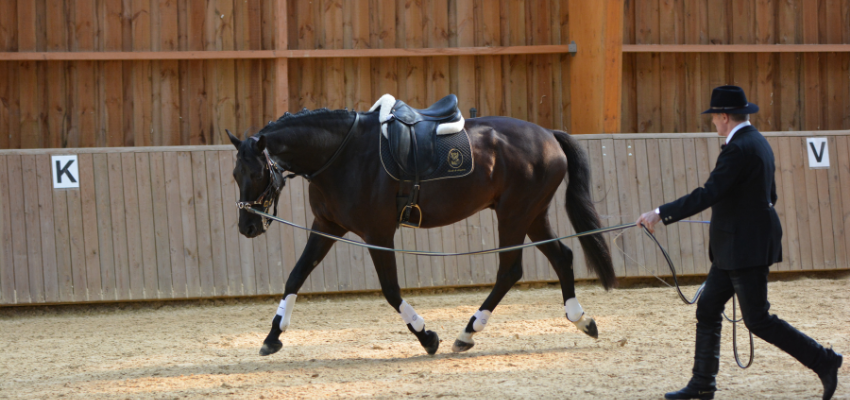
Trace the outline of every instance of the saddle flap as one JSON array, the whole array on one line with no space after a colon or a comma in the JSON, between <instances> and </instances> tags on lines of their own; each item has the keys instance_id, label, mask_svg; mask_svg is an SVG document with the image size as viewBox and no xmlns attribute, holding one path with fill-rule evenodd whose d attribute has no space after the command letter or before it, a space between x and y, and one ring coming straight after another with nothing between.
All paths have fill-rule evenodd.
<instances>
[{"instance_id":1,"label":"saddle flap","mask_svg":"<svg viewBox=\"0 0 850 400\"><path fill-rule=\"evenodd\" d=\"M438 164L436 148L436 137L433 133L436 123L432 121L422 121L412 127L398 121L387 122L390 153L404 173L414 175L418 172L422 177L432 173ZM414 150L412 141L414 134L416 139L416 147ZM417 158L415 163L413 157Z\"/></svg>"},{"instance_id":2,"label":"saddle flap","mask_svg":"<svg viewBox=\"0 0 850 400\"><path fill-rule=\"evenodd\" d=\"M404 172L411 171L412 165L412 161L408 163L410 153L411 145L410 127L398 121L390 121L386 123L388 135L390 153L395 161Z\"/></svg>"}]
</instances>

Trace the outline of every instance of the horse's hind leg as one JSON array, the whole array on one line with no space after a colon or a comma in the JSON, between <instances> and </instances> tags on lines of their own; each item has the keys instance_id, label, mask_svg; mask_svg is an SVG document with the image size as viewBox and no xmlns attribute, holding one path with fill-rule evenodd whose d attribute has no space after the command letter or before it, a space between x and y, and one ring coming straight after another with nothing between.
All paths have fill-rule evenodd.
<instances>
[{"instance_id":1,"label":"horse's hind leg","mask_svg":"<svg viewBox=\"0 0 850 400\"><path fill-rule=\"evenodd\" d=\"M439 346L439 337L435 332L425 329L425 322L407 302L403 300L400 294L395 256L392 252L370 249L370 254L373 260L383 293L389 304L398 312L410 331L416 336L420 343L429 355L435 354ZM393 247L393 238L391 236L382 241L368 240L370 244L391 248Z\"/></svg>"},{"instance_id":2,"label":"horse's hind leg","mask_svg":"<svg viewBox=\"0 0 850 400\"><path fill-rule=\"evenodd\" d=\"M574 282L574 274L572 266L573 260L572 250L561 242L557 241L537 246L541 250L551 263L559 279L565 304L565 313L568 320L574 324L580 330L590 336L597 338L598 332L595 321L585 314L581 306L576 298ZM551 227L546 213L543 213L534 220L528 231L529 238L534 242L546 240L557 237Z\"/></svg>"},{"instance_id":3,"label":"horse's hind leg","mask_svg":"<svg viewBox=\"0 0 850 400\"><path fill-rule=\"evenodd\" d=\"M261 357L272 354L282 349L282 343L279 339L280 335L286 330L289 324L297 293L309 275L328 253L335 241L316 234L311 233L301 256L294 267L287 280L283 299L280 304L273 320L271 329L260 351ZM342 236L347 232L344 228L332 223L321 223L317 218L312 225L312 229L338 236Z\"/></svg>"},{"instance_id":4,"label":"horse's hind leg","mask_svg":"<svg viewBox=\"0 0 850 400\"><path fill-rule=\"evenodd\" d=\"M493 311L513 285L522 278L522 250L499 253L499 267L495 284L490 294L476 313L470 319L466 326L453 344L453 351L458 352L469 350L475 345L472 336L476 333L482 331L486 325ZM499 217L499 247L506 247L521 244L525 235L524 228L518 230L518 224L510 223L507 218Z\"/></svg>"}]
</instances>

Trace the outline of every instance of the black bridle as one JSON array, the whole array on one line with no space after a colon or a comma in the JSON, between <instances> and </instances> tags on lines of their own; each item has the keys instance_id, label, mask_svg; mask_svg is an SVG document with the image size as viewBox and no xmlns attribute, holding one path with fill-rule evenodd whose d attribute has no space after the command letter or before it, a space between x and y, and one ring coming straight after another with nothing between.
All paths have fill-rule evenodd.
<instances>
[{"instance_id":1,"label":"black bridle","mask_svg":"<svg viewBox=\"0 0 850 400\"><path fill-rule=\"evenodd\" d=\"M315 172L311 174L303 174L291 173L274 161L272 159L267 149L262 150L265 157L264 164L270 175L269 183L265 190L261 193L255 201L237 201L236 205L238 209L247 211L256 210L255 206L261 206L263 213L268 214L269 208L274 207L272 215L277 216L277 212L280 193L286 184L286 180L297 176L301 176L310 181L326 169L338 158L353 135L352 134L359 124L360 114L356 112L354 121L342 142L330 159L321 167ZM261 216L263 223L263 230L266 231L270 225L273 219ZM251 137L255 141L259 139L258 137Z\"/></svg>"},{"instance_id":2,"label":"black bridle","mask_svg":"<svg viewBox=\"0 0 850 400\"><path fill-rule=\"evenodd\" d=\"M285 185L287 179L297 176L293 174L284 175L287 171L272 160L267 150L263 150L265 158L265 164L270 176L269 183L265 190L261 193L255 201L237 201L236 205L238 209L252 209L256 206L262 207L263 212L268 213L270 207L274 206L273 215L277 215L279 195ZM264 231L267 230L272 220L262 216Z\"/></svg>"}]
</instances>

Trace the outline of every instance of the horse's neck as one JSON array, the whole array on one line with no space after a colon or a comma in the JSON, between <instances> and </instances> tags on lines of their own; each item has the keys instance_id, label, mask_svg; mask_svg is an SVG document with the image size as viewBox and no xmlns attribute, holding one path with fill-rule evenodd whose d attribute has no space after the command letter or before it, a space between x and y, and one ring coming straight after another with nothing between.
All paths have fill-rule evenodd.
<instances>
[{"instance_id":1,"label":"horse's neck","mask_svg":"<svg viewBox=\"0 0 850 400\"><path fill-rule=\"evenodd\" d=\"M342 142L345 132L341 133L322 129L309 131L305 126L288 132L284 131L267 135L267 147L272 158L276 161L290 168L292 172L303 174L311 174L323 166L325 161L330 158Z\"/></svg>"}]
</instances>

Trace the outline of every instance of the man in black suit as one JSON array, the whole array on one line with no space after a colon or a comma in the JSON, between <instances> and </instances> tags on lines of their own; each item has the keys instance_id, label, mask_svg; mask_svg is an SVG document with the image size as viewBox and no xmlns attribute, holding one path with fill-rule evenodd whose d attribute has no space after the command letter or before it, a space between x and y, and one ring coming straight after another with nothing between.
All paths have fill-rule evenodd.
<instances>
[{"instance_id":1,"label":"man in black suit","mask_svg":"<svg viewBox=\"0 0 850 400\"><path fill-rule=\"evenodd\" d=\"M827 349L783 320L768 312L770 305L767 299L767 277L771 264L782 261L781 242L782 230L774 205L777 199L774 178L774 155L768 142L749 122L749 115L758 112L758 106L747 101L742 89L736 86L723 86L714 89L710 102L711 108L702 114L711 113L719 135L727 138L715 167L705 185L680 198L641 215L637 222L651 230L660 221L668 225L712 207L709 253L712 264L696 309L697 326L693 375L686 388L665 394L665 399L713 399L716 388L715 380L719 366L720 336L724 306L734 293L738 296L745 324L751 332L789 354L819 375L824 387L823 399L831 398L837 386L837 373L844 357L831 349Z\"/></svg>"}]
</instances>

